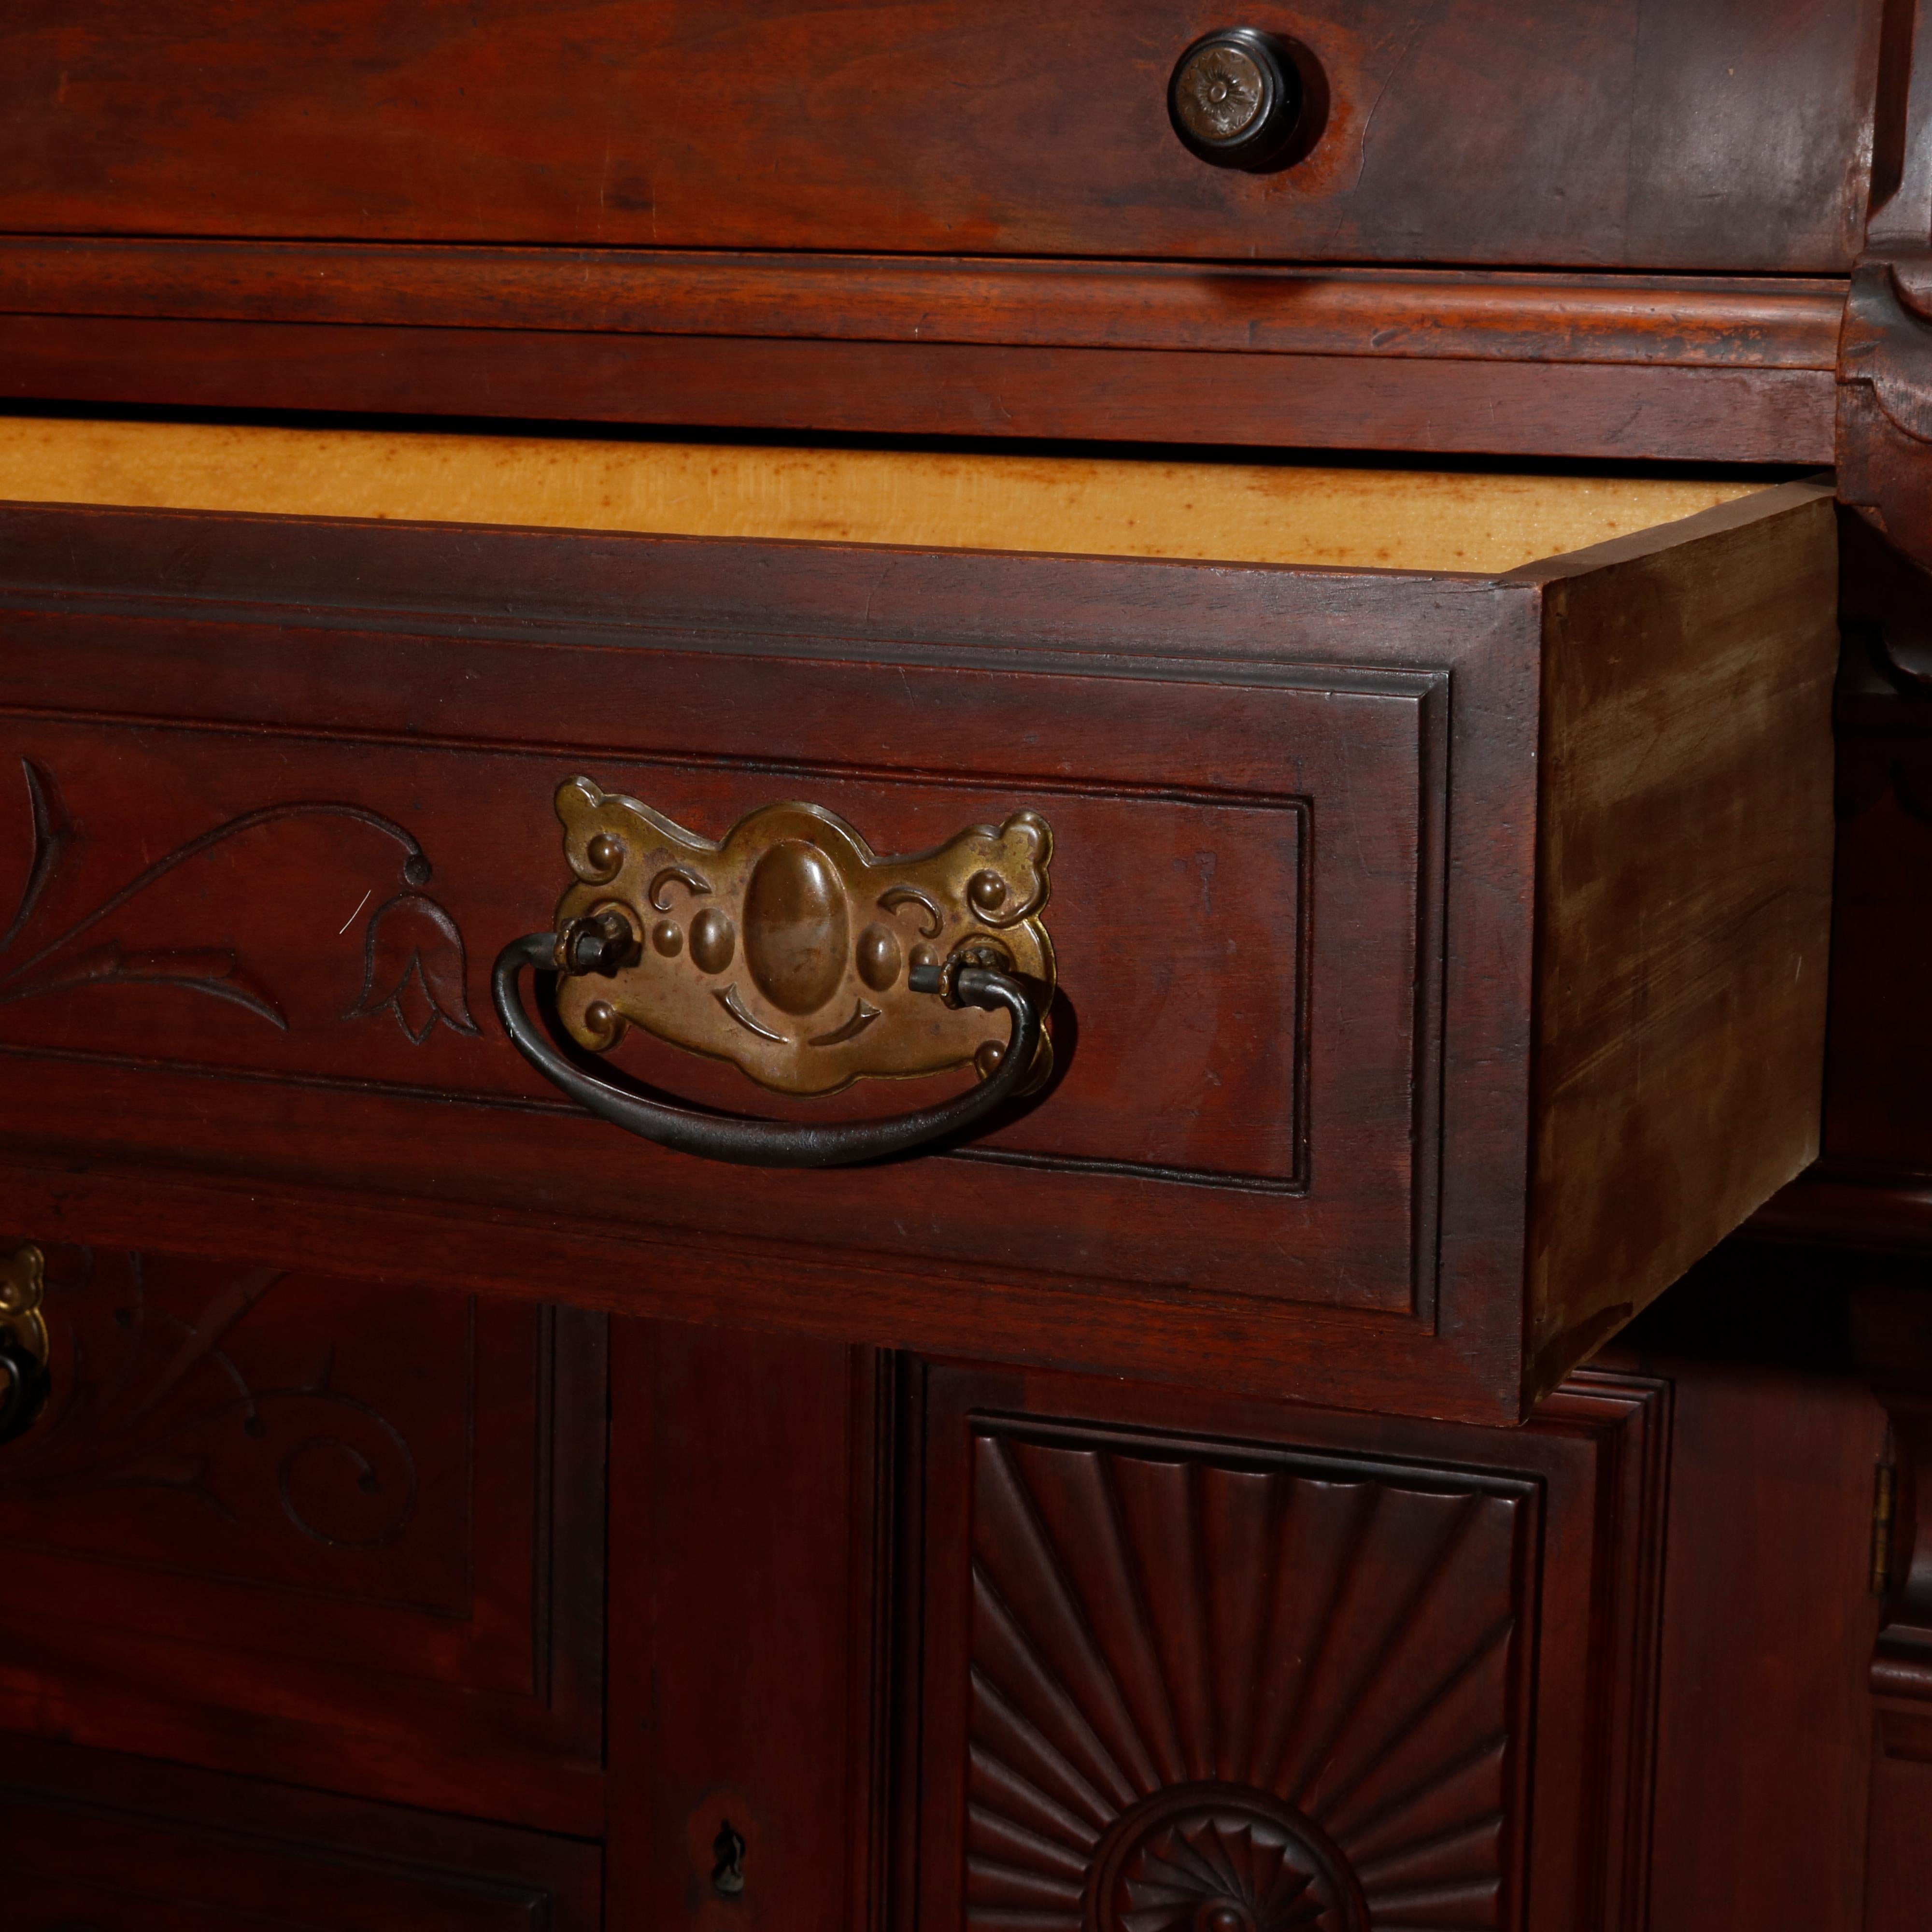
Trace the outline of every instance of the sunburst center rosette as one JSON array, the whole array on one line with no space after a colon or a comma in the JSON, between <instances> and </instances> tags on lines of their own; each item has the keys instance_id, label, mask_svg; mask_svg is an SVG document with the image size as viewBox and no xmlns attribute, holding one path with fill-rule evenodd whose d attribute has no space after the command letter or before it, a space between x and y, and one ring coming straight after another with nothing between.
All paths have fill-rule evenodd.
<instances>
[{"instance_id":1,"label":"sunburst center rosette","mask_svg":"<svg viewBox=\"0 0 1932 1932\"><path fill-rule=\"evenodd\" d=\"M1129 1809L1116 1820L1097 1850L1085 1903L1088 1932L1366 1932L1369 1916L1346 1858L1314 1822L1276 1797L1248 1786L1199 1784L1165 1790Z\"/></svg>"}]
</instances>

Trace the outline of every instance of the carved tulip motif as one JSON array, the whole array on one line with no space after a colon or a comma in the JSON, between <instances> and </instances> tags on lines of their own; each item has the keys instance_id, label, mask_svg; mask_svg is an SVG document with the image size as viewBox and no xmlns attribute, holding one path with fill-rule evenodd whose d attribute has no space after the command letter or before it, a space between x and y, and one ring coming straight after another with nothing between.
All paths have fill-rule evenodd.
<instances>
[{"instance_id":1,"label":"carved tulip motif","mask_svg":"<svg viewBox=\"0 0 1932 1932\"><path fill-rule=\"evenodd\" d=\"M370 916L366 931L364 980L361 996L347 1016L353 1018L388 1010L412 1043L422 1046L440 1022L460 1034L474 1036L478 1030L466 1004L466 958L460 931L445 909L419 892L406 891L388 900Z\"/></svg>"}]
</instances>

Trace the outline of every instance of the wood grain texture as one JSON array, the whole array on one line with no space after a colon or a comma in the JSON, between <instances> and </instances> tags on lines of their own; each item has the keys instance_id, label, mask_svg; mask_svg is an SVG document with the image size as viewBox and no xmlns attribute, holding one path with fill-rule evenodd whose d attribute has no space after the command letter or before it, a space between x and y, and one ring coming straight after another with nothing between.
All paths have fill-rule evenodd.
<instances>
[{"instance_id":1,"label":"wood grain texture","mask_svg":"<svg viewBox=\"0 0 1932 1932\"><path fill-rule=\"evenodd\" d=\"M244 1932L595 1932L601 1924L600 1855L594 1846L410 1810L328 1798L260 1781L228 1778L20 1738L0 1738L0 1852L7 1868L8 1924L22 1932L202 1932L216 1924Z\"/></svg>"},{"instance_id":2,"label":"wood grain texture","mask_svg":"<svg viewBox=\"0 0 1932 1932\"><path fill-rule=\"evenodd\" d=\"M1856 1932L1863 1924L1867 1768L1874 1717L1864 1678L1879 1606L1868 1592L1873 1471L1883 1448L1884 1416L1863 1388L1845 1378L1738 1360L1754 1348L1748 1301L1720 1331L1733 1359L1687 1363L1662 1351L1646 1352L1646 1366L1673 1378L1676 1408L1658 1758L1654 1884L1648 1921L1658 1932L1701 1932L1714 1925L1746 1924ZM1778 1849L1802 1841L1806 1856L1786 1858Z\"/></svg>"},{"instance_id":3,"label":"wood grain texture","mask_svg":"<svg viewBox=\"0 0 1932 1932\"><path fill-rule=\"evenodd\" d=\"M1423 1905L1455 1899L1462 1923L1498 1927L1508 1918L1526 1660L1535 1642L1516 1591L1532 1524L1526 1487L1404 1481L1345 1466L1244 1465L1209 1448L1182 1460L1171 1447L989 1429L975 1435L964 1923L998 1928L1017 1910L1052 1932L1082 1932L1092 1897L1103 1925L1191 1924L1216 1905L1246 1906L1266 1924L1298 1907L1322 1929L1400 1922ZM934 1858L934 1885L951 1888L945 1861Z\"/></svg>"},{"instance_id":4,"label":"wood grain texture","mask_svg":"<svg viewBox=\"0 0 1932 1932\"><path fill-rule=\"evenodd\" d=\"M890 1417L880 1406L881 1364L868 1350L721 1328L620 1321L614 1336L611 1780L607 1923L718 1932L844 1932L878 1908L872 1857L874 1735L883 1718L890 1585L875 1561L875 1534L890 1512ZM737 1890L719 1888L720 1836L728 1829L742 1842Z\"/></svg>"},{"instance_id":5,"label":"wood grain texture","mask_svg":"<svg viewBox=\"0 0 1932 1932\"><path fill-rule=\"evenodd\" d=\"M1880 11L1874 0L1732 8L1644 0L1554 0L1528 15L1487 0L1311 0L1292 25L1324 76L1324 122L1306 161L1258 176L1207 167L1180 148L1167 122L1163 84L1177 56L1218 17L1156 4L832 9L768 0L706 8L516 0L480 16L448 4L392 16L351 0L307 0L298 6L90 0L11 20L0 62L0 174L10 227L21 232L1266 259L1832 272L1857 250L1869 181Z\"/></svg>"},{"instance_id":6,"label":"wood grain texture","mask_svg":"<svg viewBox=\"0 0 1932 1932\"><path fill-rule=\"evenodd\" d=\"M1253 356L1239 352L602 333L0 314L0 397L125 405L364 412L734 428L790 432L1038 439L1724 463L1819 464L1832 460L1836 383L1826 368L1520 362L1362 355Z\"/></svg>"},{"instance_id":7,"label":"wood grain texture","mask_svg":"<svg viewBox=\"0 0 1932 1932\"><path fill-rule=\"evenodd\" d=\"M1784 512L1745 522L1718 512L1702 540L1664 548L1639 538L1575 560L1546 604L1540 815L1536 1141L1529 1282L1532 1325L1531 1393L1552 1385L1577 1354L1646 1303L1816 1156L1823 1062L1831 876L1829 694L1837 664L1835 525L1822 489L1793 485Z\"/></svg>"},{"instance_id":8,"label":"wood grain texture","mask_svg":"<svg viewBox=\"0 0 1932 1932\"><path fill-rule=\"evenodd\" d=\"M1460 358L1826 370L1834 369L1847 284L1838 278L1702 278L1106 261L346 244L0 235L0 308L11 314L738 337L1401 358Z\"/></svg>"},{"instance_id":9,"label":"wood grain texture","mask_svg":"<svg viewBox=\"0 0 1932 1932\"><path fill-rule=\"evenodd\" d=\"M916 1820L920 1924L1184 1927L1244 1909L1256 1925L1634 1924L1644 1888L1648 1767L1642 1728L1654 1649L1666 1405L1658 1384L1604 1377L1572 1384L1522 1432L1450 1432L1183 1394L936 1364L924 1378L923 1766ZM1536 1750L1528 1751L1530 1671L1536 1671Z\"/></svg>"},{"instance_id":10,"label":"wood grain texture","mask_svg":"<svg viewBox=\"0 0 1932 1932\"><path fill-rule=\"evenodd\" d=\"M0 1530L10 1552L0 1591L10 1635L0 1671L0 1725L90 1744L587 1833L602 1820L603 1322L570 1312L477 1304L460 1293L381 1289L306 1274L206 1259L50 1246L48 1304L55 1385L49 1412L0 1466Z\"/></svg>"},{"instance_id":11,"label":"wood grain texture","mask_svg":"<svg viewBox=\"0 0 1932 1932\"><path fill-rule=\"evenodd\" d=\"M1932 1898L1932 1850L1928 1849L1924 1822L1932 1804L1932 1726L1920 1708L1882 1706L1878 1713L1868 1813L1864 1907L1861 1932L1910 1932L1923 1923L1928 1897Z\"/></svg>"},{"instance_id":12,"label":"wood grain texture","mask_svg":"<svg viewBox=\"0 0 1932 1932\"><path fill-rule=\"evenodd\" d=\"M0 499L268 514L609 530L704 536L1189 558L1492 574L1694 514L1760 487L1730 478L1552 476L1067 457L1025 457L136 422L0 417Z\"/></svg>"},{"instance_id":13,"label":"wood grain texture","mask_svg":"<svg viewBox=\"0 0 1932 1932\"><path fill-rule=\"evenodd\" d=\"M796 778L887 850L918 850L1030 801L1082 854L1058 879L1064 1042L1052 1105L1022 1110L980 1144L968 1192L1040 1196L1038 1208L974 1238L946 1208L903 1166L777 1186L812 1223L794 1232L844 1244L857 1199L901 1199L862 1240L920 1252L938 1225L988 1262L1190 1274L1204 1287L1226 1268L1200 1239L1196 1201L1217 1203L1224 1256L1239 1267L1240 1230L1296 1224L1307 1262L1250 1260L1241 1278L1294 1298L1404 1312L1434 1294L1432 1258L1414 1252L1415 1124L1432 1084L1432 1028L1415 1012L1414 977L1440 886L1428 825L1439 812L1440 692L1427 680L1357 688L1060 676L1040 682L910 667L886 682L764 663L753 697L741 661L660 652L638 669L656 714L695 720L710 744L692 755L596 761L602 779L691 825L722 830L772 797L773 730L810 726L825 748ZM503 942L544 926L568 878L553 809L557 754L332 742L252 754L235 734L112 733L45 722L20 748L32 774L7 815L28 838L42 800L58 818L41 891L5 958L0 1039L104 1058L485 1103L509 1147L542 1148L571 1114L498 1032L472 1018L464 986ZM874 1116L956 1090L970 1070L807 1102L774 1101L733 1068L638 1036L617 1059L624 1071L699 1105L816 1118ZM733 1218L746 1177L607 1136L619 1218L691 1228ZM898 711L941 687L949 694L943 769L931 776L882 770L850 734L922 748L916 716L868 718L871 685ZM1166 1237L1127 1243L1066 1208L1088 1189L1166 1202ZM1064 721L1049 763L1024 743L1039 715L1080 722L1077 783ZM1318 892L1347 899L1359 924L1317 926L1306 907ZM1314 801L1335 830L1333 848L1310 853L1300 828ZM1197 789L1192 747L1219 742L1222 782ZM1308 1037L1310 986L1324 986L1323 1039ZM1310 1111L1324 1120L1321 1173L1309 1171ZM150 841L152 879L123 860L135 836ZM109 796L175 801L117 812ZM594 657L586 667L608 700L610 678Z\"/></svg>"}]
</instances>

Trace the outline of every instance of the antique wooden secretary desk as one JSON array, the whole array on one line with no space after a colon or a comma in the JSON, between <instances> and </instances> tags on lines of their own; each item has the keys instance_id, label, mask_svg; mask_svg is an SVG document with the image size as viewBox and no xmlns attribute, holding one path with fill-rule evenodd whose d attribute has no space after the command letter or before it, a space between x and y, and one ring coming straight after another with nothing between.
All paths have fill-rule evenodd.
<instances>
[{"instance_id":1,"label":"antique wooden secretary desk","mask_svg":"<svg viewBox=\"0 0 1932 1932\"><path fill-rule=\"evenodd\" d=\"M28 0L0 14L0 1923L19 1932L1414 1932L1466 1928L1904 1932L1932 1918L1932 1056L1921 1021L1932 872L1932 32L1918 0L1315 0L1286 8L555 0Z\"/></svg>"}]
</instances>

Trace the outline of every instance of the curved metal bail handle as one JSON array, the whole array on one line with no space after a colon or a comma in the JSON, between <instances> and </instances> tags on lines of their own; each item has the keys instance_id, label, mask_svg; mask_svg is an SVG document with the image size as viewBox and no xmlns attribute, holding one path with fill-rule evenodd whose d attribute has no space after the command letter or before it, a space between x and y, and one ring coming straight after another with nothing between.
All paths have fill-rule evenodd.
<instances>
[{"instance_id":1,"label":"curved metal bail handle","mask_svg":"<svg viewBox=\"0 0 1932 1932\"><path fill-rule=\"evenodd\" d=\"M709 1159L753 1166L803 1168L847 1165L881 1159L962 1131L990 1114L1025 1082L1039 1048L1043 1017L1030 990L1016 978L989 968L961 964L953 974L954 997L962 1004L1009 1013L1012 1029L997 1070L972 1090L945 1102L885 1120L838 1124L793 1123L698 1113L656 1100L586 1072L562 1057L523 1007L517 980L520 969L556 970L557 935L547 932L514 940L498 956L492 974L492 997L500 1020L514 1044L547 1078L579 1105L608 1122L660 1144ZM915 992L940 995L940 970L916 968L909 982Z\"/></svg>"}]
</instances>

